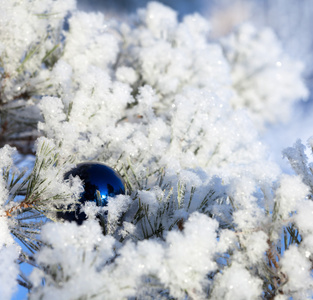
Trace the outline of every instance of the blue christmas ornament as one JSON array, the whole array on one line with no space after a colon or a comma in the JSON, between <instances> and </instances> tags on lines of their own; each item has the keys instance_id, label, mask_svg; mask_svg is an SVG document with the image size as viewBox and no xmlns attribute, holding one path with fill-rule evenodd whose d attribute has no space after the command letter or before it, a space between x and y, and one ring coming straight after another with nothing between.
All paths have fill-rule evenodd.
<instances>
[{"instance_id":1,"label":"blue christmas ornament","mask_svg":"<svg viewBox=\"0 0 313 300\"><path fill-rule=\"evenodd\" d=\"M125 194L125 183L121 176L113 169L104 164L96 162L84 162L86 163L81 163L71 170L64 175L64 179L68 179L72 175L73 177L77 176L81 179L83 183L84 191L80 196L79 201L83 204L87 201L94 201L97 206L107 206L109 199L109 197L113 197L120 194ZM84 212L80 212L80 204L78 204L75 211L65 212L59 212L57 215L58 217L68 221L76 221L79 225L87 218Z\"/></svg>"}]
</instances>

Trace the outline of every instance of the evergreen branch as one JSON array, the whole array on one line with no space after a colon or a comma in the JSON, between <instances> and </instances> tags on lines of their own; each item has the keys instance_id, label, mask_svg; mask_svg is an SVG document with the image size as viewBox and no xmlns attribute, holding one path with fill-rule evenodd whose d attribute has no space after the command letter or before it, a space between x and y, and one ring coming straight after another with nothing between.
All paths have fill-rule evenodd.
<instances>
[{"instance_id":1,"label":"evergreen branch","mask_svg":"<svg viewBox=\"0 0 313 300\"><path fill-rule=\"evenodd\" d=\"M50 57L52 53L53 55L53 52L61 45L59 44L58 44L54 46L51 50L47 52L45 56L42 58L41 62L44 63L49 57L49 55Z\"/></svg>"},{"instance_id":2,"label":"evergreen branch","mask_svg":"<svg viewBox=\"0 0 313 300\"><path fill-rule=\"evenodd\" d=\"M33 57L33 55L40 49L40 45L38 42L38 44L32 47L27 53L21 64L17 69L17 72L20 73L23 69L28 60Z\"/></svg>"}]
</instances>

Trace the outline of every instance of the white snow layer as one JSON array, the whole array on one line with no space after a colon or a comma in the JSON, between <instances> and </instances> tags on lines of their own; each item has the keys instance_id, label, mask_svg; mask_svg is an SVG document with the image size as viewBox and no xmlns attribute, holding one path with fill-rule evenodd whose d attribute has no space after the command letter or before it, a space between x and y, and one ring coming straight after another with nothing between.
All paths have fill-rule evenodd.
<instances>
[{"instance_id":1,"label":"white snow layer","mask_svg":"<svg viewBox=\"0 0 313 300\"><path fill-rule=\"evenodd\" d=\"M38 187L40 208L54 210L56 205L66 205L76 201L82 189L80 178L63 179L63 175L75 162L97 160L123 171L128 166L136 178L127 178L133 186L132 195L119 195L103 210L90 205L84 208L90 219L79 226L74 223L48 223L42 229L41 238L45 244L34 256L40 268L35 268L30 277L33 286L29 299L117 299L152 296L201 299L258 299L262 294L262 281L268 274L263 262L270 257L272 247L279 244L283 226L295 223L303 238L300 247L290 246L280 260L276 275L284 284L280 290L295 297L309 297L312 293L311 265L313 240L312 205L307 195L312 191L313 177L300 141L284 152L298 175L279 177L279 167L269 160L265 147L259 140L259 132L268 124L287 119L294 102L308 95L301 76L302 64L286 56L272 31L268 29L259 32L247 23L222 41L208 42L210 24L198 14L186 16L180 23L174 10L153 1L124 23L117 22L100 13L86 13L75 10L75 1L16 1L0 0L0 71L7 75L1 81L1 101L10 103L25 92L29 93L29 99L20 99L25 107L36 107L26 117L34 117L43 136L37 142L37 164L32 172L44 183ZM9 230L15 226L14 218L7 218L6 213L10 207L6 202L11 192L0 177L0 291L8 300L16 285L18 252ZM7 146L0 150L0 168L12 166L12 149ZM108 235L104 236L95 215L107 211ZM68 30L63 30L64 18L69 12ZM43 149L49 149L49 156Z\"/></svg>"}]
</instances>

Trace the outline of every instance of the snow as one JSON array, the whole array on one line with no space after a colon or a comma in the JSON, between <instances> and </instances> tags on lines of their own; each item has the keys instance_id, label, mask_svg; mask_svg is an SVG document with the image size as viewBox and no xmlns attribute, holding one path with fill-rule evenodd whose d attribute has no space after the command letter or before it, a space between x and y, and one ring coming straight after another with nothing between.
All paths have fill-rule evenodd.
<instances>
[{"instance_id":1,"label":"snow","mask_svg":"<svg viewBox=\"0 0 313 300\"><path fill-rule=\"evenodd\" d=\"M216 287L213 287L213 299L225 299L229 300L234 299L257 299L261 294L262 290L261 286L262 282L259 278L252 276L247 269L245 269L242 265L237 263L233 263L223 274L218 274L216 281Z\"/></svg>"},{"instance_id":2,"label":"snow","mask_svg":"<svg viewBox=\"0 0 313 300\"><path fill-rule=\"evenodd\" d=\"M281 271L287 276L288 280L284 286L282 290L288 293L294 293L295 297L298 299L302 298L303 299L307 298L312 297L312 291L310 291L310 287L312 287L312 277L310 273L311 266L311 262L305 257L301 253L298 248L294 244L285 253L284 257L281 260L281 266L282 264Z\"/></svg>"},{"instance_id":3,"label":"snow","mask_svg":"<svg viewBox=\"0 0 313 300\"><path fill-rule=\"evenodd\" d=\"M282 219L286 219L292 212L296 211L301 200L305 199L309 192L308 186L303 183L301 178L298 175L297 177L288 175L283 175L280 180L280 185L276 193L276 197L275 201L278 206L278 212Z\"/></svg>"},{"instance_id":4,"label":"snow","mask_svg":"<svg viewBox=\"0 0 313 300\"><path fill-rule=\"evenodd\" d=\"M216 269L216 265L212 259L216 242L216 231L218 223L202 214L194 213L185 225L185 232L170 232L167 236L164 244L159 243L155 240L146 240L136 244L129 242L120 248L116 243L118 255L112 265L106 263L113 256L114 239L110 236L103 236L96 221L86 221L81 227L73 223L56 224L47 224L42 231L42 239L52 247L46 247L38 253L37 262L43 266L47 264L52 265L62 264L64 273L59 278L48 277L45 288L40 287L40 278L42 271L34 268L31 278L33 283L38 289L31 295L31 299L39 299L42 294L47 300L57 296L61 299L66 299L83 295L87 297L100 292L95 298L100 300L104 292L107 299L120 298L135 295L141 288L141 282L145 276L156 276L161 284L170 289L171 293L177 297L181 297L187 292L192 295L203 297L202 286L205 281L206 274ZM60 282L56 286L53 281ZM85 282L88 274L88 284Z\"/></svg>"},{"instance_id":5,"label":"snow","mask_svg":"<svg viewBox=\"0 0 313 300\"><path fill-rule=\"evenodd\" d=\"M293 104L300 99L306 99L308 96L308 91L301 79L301 74L304 70L303 64L299 61L294 61L283 52L282 47L271 29L267 28L259 31L250 24L243 24L237 30L228 37L222 40L223 48L231 67L231 73L233 85L238 95L232 99L231 103L235 108L242 107L248 107L252 118L255 122L258 128L263 129L265 125L289 120L293 108ZM270 47L271 51L267 51Z\"/></svg>"},{"instance_id":6,"label":"snow","mask_svg":"<svg viewBox=\"0 0 313 300\"><path fill-rule=\"evenodd\" d=\"M269 159L268 150L259 136L269 123L273 124L288 119L294 103L309 95L301 76L303 65L287 55L271 29L257 30L251 25L245 23L223 40L210 41L211 24L199 14L188 15L180 20L174 10L157 2L151 2L123 23L101 13L89 13L76 10L74 1L36 1L12 2L1 0L0 27L1 82L1 101L14 105L23 104L25 116L34 118L41 136L35 143L36 160L28 181L30 191L24 192L26 209L32 207L50 219L45 225L39 223L28 240L40 237L43 243L34 256L37 265L29 276L32 286L29 299L68 299L72 298L117 299L132 297L145 298L149 296L202 299L258 299L268 284L275 288L275 279L282 284L276 289L296 298L310 297L312 292L311 264L313 239L311 194L313 187L311 165L300 140L283 152L297 175L282 174L279 166ZM129 184L128 194L111 198L107 207L101 208L88 204L83 208L89 218L81 226L56 219L56 210L77 202L82 191L82 181L77 177L64 180L64 174L80 161L100 161L117 169ZM18 268L15 262L21 252L9 232L30 224L19 217L20 209L14 191L2 175L0 182L0 290L8 299L15 290ZM301 245L291 245L275 257L276 263L267 261L280 247L283 230L292 224L301 233ZM6 146L0 149L0 169L16 169L13 163L13 148ZM99 214L107 221L104 229L99 224ZM69 30L63 29L65 15L68 19ZM34 45L41 46L25 60Z\"/></svg>"},{"instance_id":7,"label":"snow","mask_svg":"<svg viewBox=\"0 0 313 300\"><path fill-rule=\"evenodd\" d=\"M0 267L1 265L0 274L0 295L3 300L10 300L13 295L17 290L17 283L16 279L19 273L19 268L15 261L19 255L19 247L16 245L12 245L0 248Z\"/></svg>"}]
</instances>

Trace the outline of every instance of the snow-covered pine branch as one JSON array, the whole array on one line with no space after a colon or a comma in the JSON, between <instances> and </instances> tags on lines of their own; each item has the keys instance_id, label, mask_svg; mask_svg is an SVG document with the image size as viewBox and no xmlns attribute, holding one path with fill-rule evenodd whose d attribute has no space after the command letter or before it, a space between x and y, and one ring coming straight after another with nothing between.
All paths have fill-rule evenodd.
<instances>
[{"instance_id":1,"label":"snow-covered pine branch","mask_svg":"<svg viewBox=\"0 0 313 300\"><path fill-rule=\"evenodd\" d=\"M311 174L300 146L286 152L294 168L303 170L296 176L281 174L277 165L269 160L266 148L259 140L259 128L270 122L279 122L282 116L271 106L279 104L279 110L289 111L292 103L307 95L300 74L300 63L285 56L270 28L260 34L248 24L221 41L209 41L210 23L198 14L186 16L180 22L175 11L157 2L152 2L122 23L102 14L77 11L73 1L1 1L0 24L0 64L1 80L0 101L2 141L17 147L22 152L24 146L14 143L26 136L37 140L34 166L29 170L20 170L14 163L14 149L7 145L0 150L0 165L2 172L0 183L0 291L3 299L10 299L18 282L29 289L29 299L191 299L286 299L290 297L301 299L312 295L311 254L312 227L309 220L313 210L310 194ZM78 177L64 178L64 174L81 161L100 161L114 168L124 177L128 192L109 199L108 206L100 207L90 200L82 209L89 218L81 225L65 222L56 212L70 209L78 203L83 183ZM30 277L18 270L18 264L30 264L34 267ZM272 55L266 62L264 53L272 47ZM282 71L277 74L277 63L283 63ZM31 131L34 124L38 124L38 131ZM250 118L256 115L257 126ZM98 223L99 214L104 222Z\"/></svg>"}]
</instances>

